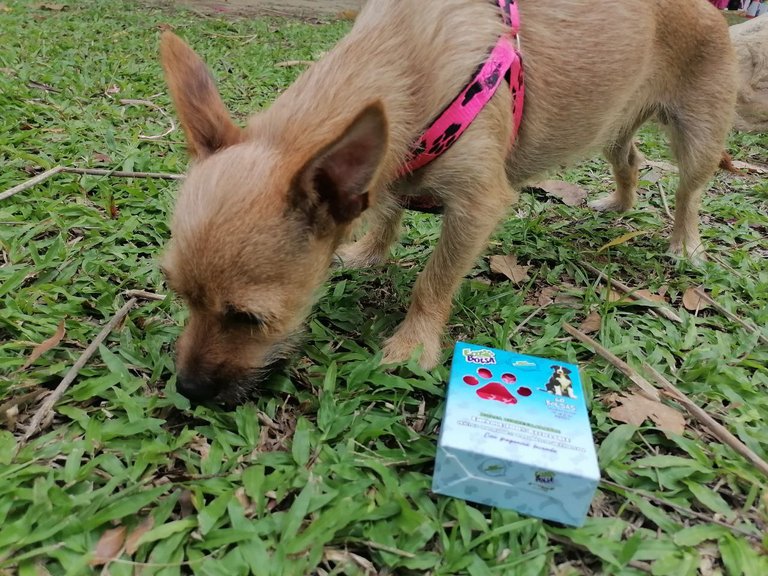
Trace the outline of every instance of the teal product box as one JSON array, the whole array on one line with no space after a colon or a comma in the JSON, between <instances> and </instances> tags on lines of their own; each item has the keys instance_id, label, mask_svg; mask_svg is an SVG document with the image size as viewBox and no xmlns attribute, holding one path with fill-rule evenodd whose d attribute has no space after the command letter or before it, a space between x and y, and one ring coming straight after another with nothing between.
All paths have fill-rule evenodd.
<instances>
[{"instance_id":1,"label":"teal product box","mask_svg":"<svg viewBox=\"0 0 768 576\"><path fill-rule=\"evenodd\" d=\"M432 487L433 492L500 508L512 509L521 513L574 526L582 526L598 484L600 476L589 419L577 365L458 342L455 347L447 395L446 408L440 433Z\"/></svg>"}]
</instances>

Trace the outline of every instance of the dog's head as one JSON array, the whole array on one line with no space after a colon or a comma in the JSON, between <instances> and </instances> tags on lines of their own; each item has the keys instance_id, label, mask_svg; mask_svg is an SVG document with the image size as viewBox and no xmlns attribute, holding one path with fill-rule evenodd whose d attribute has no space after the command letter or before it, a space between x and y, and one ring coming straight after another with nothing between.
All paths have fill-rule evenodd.
<instances>
[{"instance_id":1,"label":"dog's head","mask_svg":"<svg viewBox=\"0 0 768 576\"><path fill-rule=\"evenodd\" d=\"M554 376L559 377L567 377L571 372L571 370L567 368L557 365L553 365L551 368L553 371Z\"/></svg>"},{"instance_id":2,"label":"dog's head","mask_svg":"<svg viewBox=\"0 0 768 576\"><path fill-rule=\"evenodd\" d=\"M189 319L177 344L178 391L196 401L220 397L233 401L259 381L272 364L286 357L312 305L315 293L326 277L334 251L368 204L368 189L377 172L387 145L386 123L381 104L371 104L336 128L329 127L329 138L309 138L309 144L286 140L275 122L253 122L244 130L234 124L203 61L179 38L167 31L161 41L161 59L169 88L187 140L192 165L179 194L171 226L172 237L161 263L170 287L183 298L189 309Z\"/></svg>"}]
</instances>

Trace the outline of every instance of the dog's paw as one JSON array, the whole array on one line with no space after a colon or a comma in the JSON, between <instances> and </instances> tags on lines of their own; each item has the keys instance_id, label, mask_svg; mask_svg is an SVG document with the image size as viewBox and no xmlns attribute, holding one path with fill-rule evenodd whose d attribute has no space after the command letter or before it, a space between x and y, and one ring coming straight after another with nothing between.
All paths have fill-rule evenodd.
<instances>
[{"instance_id":1,"label":"dog's paw","mask_svg":"<svg viewBox=\"0 0 768 576\"><path fill-rule=\"evenodd\" d=\"M670 243L668 254L675 259L686 259L695 266L702 266L707 260L707 256L703 245L700 240L692 241L687 242L673 239Z\"/></svg>"},{"instance_id":2,"label":"dog's paw","mask_svg":"<svg viewBox=\"0 0 768 576\"><path fill-rule=\"evenodd\" d=\"M334 255L334 265L342 268L351 269L362 269L377 266L383 264L385 260L385 256L380 253L372 251L365 245L359 241L354 243L345 245L339 248Z\"/></svg>"},{"instance_id":3,"label":"dog's paw","mask_svg":"<svg viewBox=\"0 0 768 576\"><path fill-rule=\"evenodd\" d=\"M610 194L589 202L588 206L594 210L603 212L607 211L626 212L632 208L632 203L621 198L616 194Z\"/></svg>"},{"instance_id":4,"label":"dog's paw","mask_svg":"<svg viewBox=\"0 0 768 576\"><path fill-rule=\"evenodd\" d=\"M391 337L386 341L383 350L384 354L381 363L384 365L395 364L401 364L407 362L415 353L419 353L419 365L426 370L431 370L439 364L441 350L439 337L420 337L407 333L407 331L401 328Z\"/></svg>"}]
</instances>

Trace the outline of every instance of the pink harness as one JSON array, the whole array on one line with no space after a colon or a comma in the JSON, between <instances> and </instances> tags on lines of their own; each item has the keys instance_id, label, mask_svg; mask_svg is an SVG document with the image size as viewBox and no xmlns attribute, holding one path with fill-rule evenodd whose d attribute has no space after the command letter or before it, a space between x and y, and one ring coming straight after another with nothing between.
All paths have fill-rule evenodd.
<instances>
[{"instance_id":1,"label":"pink harness","mask_svg":"<svg viewBox=\"0 0 768 576\"><path fill-rule=\"evenodd\" d=\"M512 138L513 143L518 132L522 117L524 97L524 86L522 61L517 45L520 18L516 0L497 0L505 22L510 28L509 33L501 36L486 60L479 68L465 88L458 95L429 126L421 137L412 146L405 164L400 171L400 176L411 173L427 165L453 145L491 99L504 79L508 81L512 95L514 127ZM404 207L430 212L437 211L440 206L435 204L433 199L411 198L403 198Z\"/></svg>"}]
</instances>

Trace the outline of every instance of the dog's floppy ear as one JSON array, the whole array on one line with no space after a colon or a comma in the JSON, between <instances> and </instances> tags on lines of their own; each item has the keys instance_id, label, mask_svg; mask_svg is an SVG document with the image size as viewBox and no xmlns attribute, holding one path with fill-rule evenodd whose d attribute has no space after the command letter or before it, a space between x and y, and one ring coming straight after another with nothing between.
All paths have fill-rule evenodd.
<instances>
[{"instance_id":1,"label":"dog's floppy ear","mask_svg":"<svg viewBox=\"0 0 768 576\"><path fill-rule=\"evenodd\" d=\"M166 30L161 36L160 55L165 77L182 126L186 135L189 155L196 159L202 159L225 147L238 143L242 138L242 131L233 122L217 90L212 76L202 59L176 35Z\"/></svg>"},{"instance_id":2,"label":"dog's floppy ear","mask_svg":"<svg viewBox=\"0 0 768 576\"><path fill-rule=\"evenodd\" d=\"M358 217L368 207L369 201L368 189L379 168L387 148L388 140L386 117L381 102L375 102L364 108L345 129L340 136L314 156L301 170L295 183L295 206L304 212L315 225L318 215L315 209L324 207L337 224L346 224Z\"/></svg>"}]
</instances>

